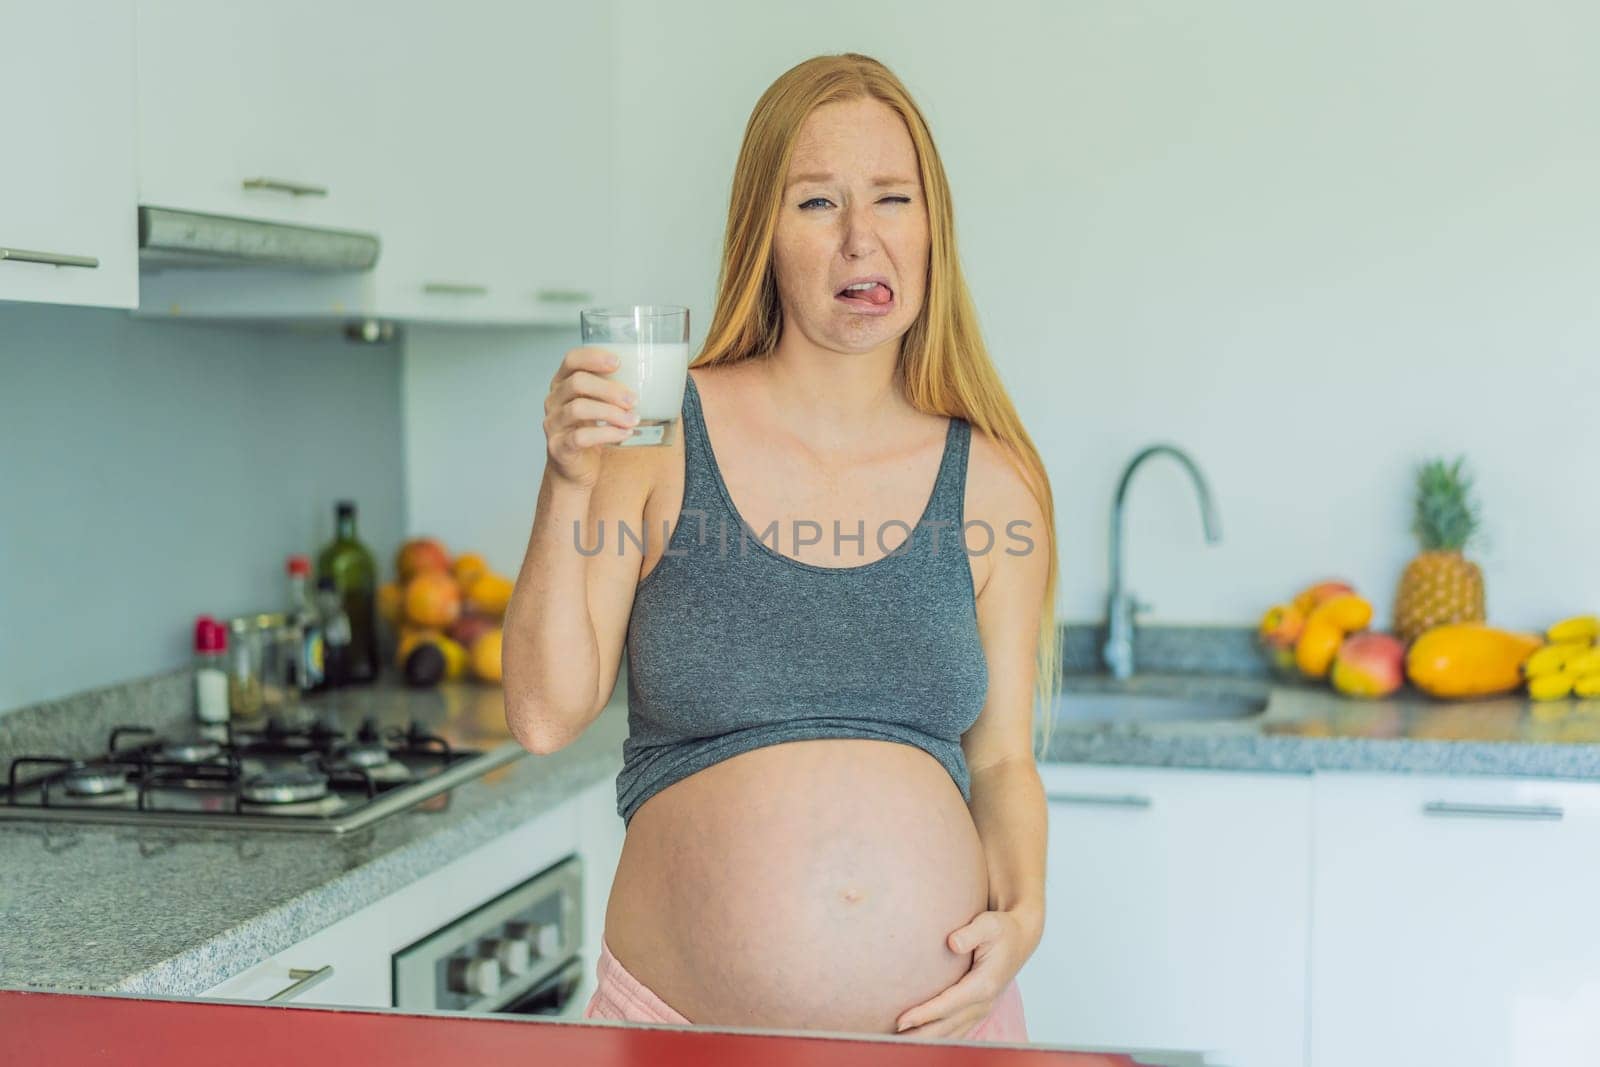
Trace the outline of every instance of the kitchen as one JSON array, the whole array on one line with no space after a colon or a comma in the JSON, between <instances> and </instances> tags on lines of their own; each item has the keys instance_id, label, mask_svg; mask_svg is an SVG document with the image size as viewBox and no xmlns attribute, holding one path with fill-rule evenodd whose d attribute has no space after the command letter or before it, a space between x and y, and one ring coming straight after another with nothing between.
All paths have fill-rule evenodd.
<instances>
[{"instance_id":1,"label":"kitchen","mask_svg":"<svg viewBox=\"0 0 1600 1067\"><path fill-rule=\"evenodd\" d=\"M1596 506L1580 488L1596 444L1600 141L1581 103L1594 97L1596 13L1576 1L1292 10L1254 0L1208 6L1028 3L810 7L805 18L728 2L414 5L4 2L0 18L17 51L5 121L10 160L0 173L0 247L96 258L92 268L0 260L0 485L0 758L97 755L119 725L174 730L194 718L193 620L284 610L284 559L328 545L339 500L358 504L358 534L391 582L401 546L424 536L514 576L527 538L545 450L538 405L587 305L638 301L689 306L697 342L710 318L729 179L750 104L776 75L805 56L849 49L883 58L921 100L952 178L963 259L990 349L1052 474L1058 521L1064 693L1040 769L1051 805L1046 937L1019 977L1032 1041L1046 1048L1125 1050L1139 1062L1581 1064L1600 1050L1600 941L1581 920L1600 885L1597 711L1584 698L1435 700L1416 690L1365 702L1274 667L1257 622L1325 577L1348 581L1386 632L1407 563L1418 466L1465 454L1482 525L1467 554L1482 567L1490 623L1523 634L1600 609ZM625 677L593 728L567 749L537 757L508 749L500 689L482 678L406 687L389 659L381 681L312 697L348 737L442 736L472 776L343 832L292 833L144 822L0 819L0 987L406 1010L396 957L476 913L492 933L527 924L486 956L437 940L446 993L470 984L574 1022L587 998L621 832L613 787L627 730ZM376 265L352 272L179 265L139 241L140 206L377 236ZM1106 622L1123 635L1131 679L1112 677Z\"/></svg>"}]
</instances>

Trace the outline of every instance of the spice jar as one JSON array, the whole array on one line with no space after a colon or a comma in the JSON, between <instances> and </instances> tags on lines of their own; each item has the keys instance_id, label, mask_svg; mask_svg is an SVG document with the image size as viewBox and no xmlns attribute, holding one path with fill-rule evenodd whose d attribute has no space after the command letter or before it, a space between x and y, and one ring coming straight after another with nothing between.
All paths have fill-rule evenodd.
<instances>
[{"instance_id":1,"label":"spice jar","mask_svg":"<svg viewBox=\"0 0 1600 1067\"><path fill-rule=\"evenodd\" d=\"M276 643L274 631L282 624L283 616L265 613L240 616L229 619L228 691L230 713L234 719L253 719L274 703L281 703L281 689L269 690L270 672L276 659L274 647Z\"/></svg>"}]
</instances>

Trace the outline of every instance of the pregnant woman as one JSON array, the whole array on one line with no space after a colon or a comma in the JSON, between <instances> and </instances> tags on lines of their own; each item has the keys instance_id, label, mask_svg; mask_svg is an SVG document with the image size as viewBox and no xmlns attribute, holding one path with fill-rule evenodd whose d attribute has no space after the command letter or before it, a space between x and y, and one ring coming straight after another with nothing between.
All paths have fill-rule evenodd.
<instances>
[{"instance_id":1,"label":"pregnant woman","mask_svg":"<svg viewBox=\"0 0 1600 1067\"><path fill-rule=\"evenodd\" d=\"M1049 481L987 354L958 264L947 179L922 116L897 78L872 58L851 54L813 58L784 73L757 102L737 162L714 320L685 386L680 426L667 448L608 448L633 424L629 398L600 349L568 351L544 405L548 455L530 540L506 620L505 695L509 727L529 750L548 754L577 739L608 701L627 650L629 731L617 793L627 836L609 900L590 1018L1025 1042L1023 1007L1014 977L1042 936L1046 805L1032 750L1034 697L1048 702L1056 669L1054 630L1055 543Z\"/></svg>"}]
</instances>

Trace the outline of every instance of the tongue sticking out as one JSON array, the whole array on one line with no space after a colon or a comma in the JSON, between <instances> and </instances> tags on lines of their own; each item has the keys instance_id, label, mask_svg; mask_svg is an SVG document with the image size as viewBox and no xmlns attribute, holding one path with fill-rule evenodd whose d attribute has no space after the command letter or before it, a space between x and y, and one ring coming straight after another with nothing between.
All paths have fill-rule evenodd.
<instances>
[{"instance_id":1,"label":"tongue sticking out","mask_svg":"<svg viewBox=\"0 0 1600 1067\"><path fill-rule=\"evenodd\" d=\"M859 301L881 306L889 303L893 299L892 292L886 287L881 284L875 284L871 288L863 290L859 289L843 291L840 295L843 299Z\"/></svg>"}]
</instances>

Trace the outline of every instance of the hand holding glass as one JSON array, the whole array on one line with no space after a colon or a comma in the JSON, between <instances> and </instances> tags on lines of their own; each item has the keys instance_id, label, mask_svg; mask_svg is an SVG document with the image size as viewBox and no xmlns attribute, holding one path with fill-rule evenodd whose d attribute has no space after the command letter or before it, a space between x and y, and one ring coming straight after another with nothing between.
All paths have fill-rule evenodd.
<instances>
[{"instance_id":1,"label":"hand holding glass","mask_svg":"<svg viewBox=\"0 0 1600 1067\"><path fill-rule=\"evenodd\" d=\"M689 357L689 309L679 306L651 305L630 307L587 309L579 313L583 345L605 350L618 357L618 369L604 377L622 383L639 398L633 409L640 419L628 437L612 443L620 447L668 444L668 431L681 414Z\"/></svg>"}]
</instances>

